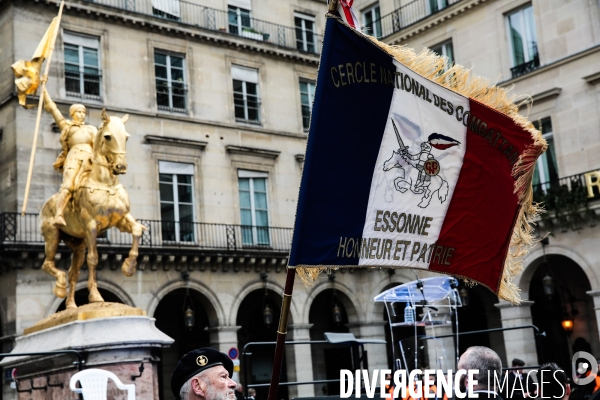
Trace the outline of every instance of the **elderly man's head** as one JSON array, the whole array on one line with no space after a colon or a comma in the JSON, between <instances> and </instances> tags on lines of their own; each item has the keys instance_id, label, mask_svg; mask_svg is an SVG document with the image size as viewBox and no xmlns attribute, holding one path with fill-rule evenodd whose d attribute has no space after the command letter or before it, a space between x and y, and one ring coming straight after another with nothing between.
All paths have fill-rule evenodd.
<instances>
[{"instance_id":1,"label":"elderly man's head","mask_svg":"<svg viewBox=\"0 0 600 400\"><path fill-rule=\"evenodd\" d=\"M172 376L171 383L171 389L176 398L182 400L202 399L207 400L235 400L235 391L236 384L230 377L233 371L233 363L229 357L223 353L211 348L202 348L193 351L185 355L179 362Z\"/></svg>"},{"instance_id":2,"label":"elderly man's head","mask_svg":"<svg viewBox=\"0 0 600 400\"><path fill-rule=\"evenodd\" d=\"M481 346L474 346L467 349L460 358L458 364L458 369L473 370L479 370L478 374L473 376L478 383L479 384L473 386L473 390L488 390L487 384L488 380L488 373L490 378L490 382L493 382L494 374L500 378L502 365L499 357L496 352L489 348ZM461 376L461 385L465 388L468 384L468 378Z\"/></svg>"}]
</instances>

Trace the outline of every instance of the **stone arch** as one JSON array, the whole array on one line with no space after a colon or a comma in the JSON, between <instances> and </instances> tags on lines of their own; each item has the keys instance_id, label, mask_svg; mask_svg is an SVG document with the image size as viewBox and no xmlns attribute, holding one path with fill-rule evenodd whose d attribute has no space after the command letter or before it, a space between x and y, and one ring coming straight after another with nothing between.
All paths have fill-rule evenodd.
<instances>
[{"instance_id":1,"label":"stone arch","mask_svg":"<svg viewBox=\"0 0 600 400\"><path fill-rule=\"evenodd\" d=\"M98 288L103 289L110 292L120 299L122 303L134 307L136 307L135 303L128 293L119 286L112 282L100 279L97 279L97 284ZM46 309L44 318L49 316L55 313L64 299L56 297L54 299ZM87 288L87 280L78 281L75 287L75 292Z\"/></svg>"},{"instance_id":2,"label":"stone arch","mask_svg":"<svg viewBox=\"0 0 600 400\"><path fill-rule=\"evenodd\" d=\"M189 289L194 290L201 294L208 301L202 304L208 315L210 327L216 327L222 325L218 322L226 320L223 307L217 296L209 287L202 283L189 278ZM178 289L185 289L188 285L187 281L180 280L167 283L157 290L148 303L146 310L149 316L153 316L160 301L168 294Z\"/></svg>"},{"instance_id":3,"label":"stone arch","mask_svg":"<svg viewBox=\"0 0 600 400\"><path fill-rule=\"evenodd\" d=\"M347 285L342 282L335 282L335 290L344 295L339 297L346 311L348 318L348 322L351 323L359 322L359 316L364 314L360 306L360 303L357 304L352 300L355 296L352 290ZM321 282L315 285L307 296L302 312L300 323L309 324L309 315L311 307L316 297L325 290L334 289L334 284L328 280L327 281Z\"/></svg>"},{"instance_id":4,"label":"stone arch","mask_svg":"<svg viewBox=\"0 0 600 400\"><path fill-rule=\"evenodd\" d=\"M236 295L230 309L228 321L230 326L235 326L238 312L243 300L251 293L256 290L264 290L265 284L262 280L258 279L250 282L243 286L239 294ZM284 288L275 282L267 280L266 285L267 289L276 294L281 299L284 291ZM290 308L290 315L288 320L288 324L292 324L298 317L297 312L298 314L297 307L292 299L292 302ZM278 314L275 318L279 318Z\"/></svg>"},{"instance_id":5,"label":"stone arch","mask_svg":"<svg viewBox=\"0 0 600 400\"><path fill-rule=\"evenodd\" d=\"M596 290L600 289L600 280L597 273L588 261L581 255L577 252L565 246L549 244L543 250L540 244L536 249L530 252L523 262L524 266L523 271L518 278L517 284L521 291L521 299L529 299L529 289L532 277L537 269L543 261L544 251L546 255L561 255L570 259L580 266L586 275L590 283L592 290Z\"/></svg>"}]
</instances>

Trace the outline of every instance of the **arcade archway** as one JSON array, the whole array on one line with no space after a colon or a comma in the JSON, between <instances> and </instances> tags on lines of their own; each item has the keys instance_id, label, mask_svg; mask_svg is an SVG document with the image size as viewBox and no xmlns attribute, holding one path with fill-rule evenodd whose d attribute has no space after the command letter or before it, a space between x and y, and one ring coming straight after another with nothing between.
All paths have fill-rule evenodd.
<instances>
[{"instance_id":1,"label":"arcade archway","mask_svg":"<svg viewBox=\"0 0 600 400\"><path fill-rule=\"evenodd\" d=\"M158 365L160 399L168 399L173 397L170 388L170 379L179 359L188 352L194 349L210 345L210 335L206 328L210 326L209 314L214 315L214 308L207 298L201 293L192 289L179 288L170 292L160 300L154 313L156 320L156 327L173 339L174 343L169 348L157 350L157 354L161 361ZM193 314L193 322L189 314L188 309L192 310Z\"/></svg>"},{"instance_id":2,"label":"arcade archway","mask_svg":"<svg viewBox=\"0 0 600 400\"><path fill-rule=\"evenodd\" d=\"M331 332L346 333L350 332L348 314L356 314L355 310L347 308L353 308L352 302L343 292L333 289L325 289L314 298L309 311L309 321L312 325L310 332L311 340L325 340L324 332ZM322 380L339 379L339 370L352 368L352 356L349 348L325 344L325 345L312 345L313 376L315 380ZM318 385L315 389L315 396L339 394L339 383L330 383L326 385Z\"/></svg>"},{"instance_id":3,"label":"arcade archway","mask_svg":"<svg viewBox=\"0 0 600 400\"><path fill-rule=\"evenodd\" d=\"M240 350L249 342L275 342L277 338L277 328L281 307L281 296L268 288L252 290L242 301L237 312L236 325L241 327L238 331L238 342ZM270 345L248 347L248 352L252 353L251 357L244 359L247 363L243 366L241 379L244 385L253 384L269 384L272 375L275 346ZM268 386L256 388L256 398L265 400L268 396ZM288 390L286 386L279 386L278 399L288 398ZM286 361L284 356L283 368L280 379L282 383L287 381Z\"/></svg>"},{"instance_id":4,"label":"arcade archway","mask_svg":"<svg viewBox=\"0 0 600 400\"><path fill-rule=\"evenodd\" d=\"M563 255L549 254L544 258L533 263L531 268L536 268L532 276L529 287L529 298L535 302L531 307L532 321L540 330L546 332L546 336L540 338L537 344L538 357L540 362L555 362L570 374L571 370L571 358L574 353L581 350L591 352L595 355L600 349L596 317L594 312L593 299L586 292L591 290L590 281L581 267L571 259Z\"/></svg>"}]
</instances>

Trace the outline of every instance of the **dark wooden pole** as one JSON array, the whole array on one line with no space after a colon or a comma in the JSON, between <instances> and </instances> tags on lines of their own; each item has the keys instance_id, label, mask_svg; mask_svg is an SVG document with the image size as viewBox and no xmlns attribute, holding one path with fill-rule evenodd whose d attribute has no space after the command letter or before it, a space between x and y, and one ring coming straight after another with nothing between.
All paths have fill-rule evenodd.
<instances>
[{"instance_id":1,"label":"dark wooden pole","mask_svg":"<svg viewBox=\"0 0 600 400\"><path fill-rule=\"evenodd\" d=\"M293 287L295 276L295 269L289 268L288 267L283 297L280 320L278 329L272 376L268 396L268 400L277 400L277 396L283 362L283 358L285 347L285 341L287 333L288 319L292 297Z\"/></svg>"}]
</instances>

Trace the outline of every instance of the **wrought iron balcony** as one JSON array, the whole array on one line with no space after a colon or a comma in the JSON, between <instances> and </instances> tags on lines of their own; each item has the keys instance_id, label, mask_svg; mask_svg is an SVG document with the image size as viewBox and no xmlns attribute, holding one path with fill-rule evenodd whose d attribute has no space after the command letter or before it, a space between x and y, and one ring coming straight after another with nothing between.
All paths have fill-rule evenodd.
<instances>
[{"instance_id":1,"label":"wrought iron balcony","mask_svg":"<svg viewBox=\"0 0 600 400\"><path fill-rule=\"evenodd\" d=\"M390 13L381 17L378 21L374 21L374 25L376 24L381 27L381 31L382 37L386 37L441 11L446 8L463 0L415 0L402 6Z\"/></svg>"},{"instance_id":2,"label":"wrought iron balcony","mask_svg":"<svg viewBox=\"0 0 600 400\"><path fill-rule=\"evenodd\" d=\"M511 69L512 79L517 77L528 73L536 69L540 66L539 56L537 53L534 58L530 61L520 64L512 68Z\"/></svg>"},{"instance_id":3,"label":"wrought iron balcony","mask_svg":"<svg viewBox=\"0 0 600 400\"><path fill-rule=\"evenodd\" d=\"M583 228L586 224L592 227L596 226L600 218L596 213L597 204L593 207L590 202L600 200L600 190L598 186L600 179L600 171L591 171L589 172L575 175L540 184L534 186L534 201L542 204L547 212L541 215L541 223L547 232L554 232L558 230L565 232L569 230L577 231Z\"/></svg>"},{"instance_id":4,"label":"wrought iron balcony","mask_svg":"<svg viewBox=\"0 0 600 400\"><path fill-rule=\"evenodd\" d=\"M576 211L582 208L586 208L589 202L600 200L600 191L597 185L593 185L589 189L586 179L586 174L595 173L599 173L599 171L591 171L582 173L539 184L533 186L534 201L542 203L547 211L555 211L559 212L570 211ZM592 184L597 183L598 175L592 179ZM591 198L588 194L592 194Z\"/></svg>"},{"instance_id":5,"label":"wrought iron balcony","mask_svg":"<svg viewBox=\"0 0 600 400\"><path fill-rule=\"evenodd\" d=\"M140 245L141 249L148 248L185 248L189 250L225 250L229 251L258 250L281 252L288 252L291 246L292 228L267 227L191 222L183 222L152 220L139 220L148 230L144 231ZM6 248L12 245L35 245L44 243L39 227L40 223L38 214L3 213L0 216L0 247ZM112 228L102 237L98 239L99 246L131 246L132 236Z\"/></svg>"},{"instance_id":6,"label":"wrought iron balcony","mask_svg":"<svg viewBox=\"0 0 600 400\"><path fill-rule=\"evenodd\" d=\"M231 11L220 10L181 0L83 0L92 3L153 17L177 22L184 25L215 31L246 38L308 53L316 54L320 53L321 41L321 36L314 33L310 36L313 42L299 47L298 42L304 40L296 36L300 33L296 28L272 23L245 16L241 19Z\"/></svg>"}]
</instances>

